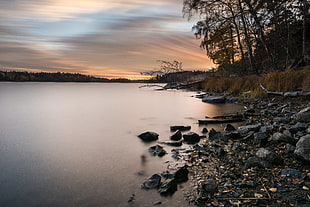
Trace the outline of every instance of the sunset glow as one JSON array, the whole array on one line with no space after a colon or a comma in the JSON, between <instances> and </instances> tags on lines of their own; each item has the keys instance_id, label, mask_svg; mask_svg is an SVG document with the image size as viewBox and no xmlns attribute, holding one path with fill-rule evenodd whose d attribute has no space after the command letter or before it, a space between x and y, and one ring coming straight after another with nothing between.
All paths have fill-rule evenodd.
<instances>
[{"instance_id":1,"label":"sunset glow","mask_svg":"<svg viewBox=\"0 0 310 207\"><path fill-rule=\"evenodd\" d=\"M140 72L146 71L158 68L158 64L156 60L181 61L185 69L194 70L206 70L213 66L199 46L199 40L195 39L191 29L194 22L190 22L182 16L182 1L178 0L162 1L154 1L137 0L133 1L125 0L116 2L112 1L91 0L85 1L61 0L46 1L18 0L12 1L0 0L0 70L42 71L49 72L72 72L99 76L104 77L141 79Z\"/></svg>"}]
</instances>

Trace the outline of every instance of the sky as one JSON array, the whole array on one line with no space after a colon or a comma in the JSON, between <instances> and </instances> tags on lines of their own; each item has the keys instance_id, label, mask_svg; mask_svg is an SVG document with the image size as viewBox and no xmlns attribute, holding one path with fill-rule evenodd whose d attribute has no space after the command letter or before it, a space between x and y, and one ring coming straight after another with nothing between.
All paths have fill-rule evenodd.
<instances>
[{"instance_id":1,"label":"sky","mask_svg":"<svg viewBox=\"0 0 310 207\"><path fill-rule=\"evenodd\" d=\"M159 69L159 60L172 61L176 60L182 62L184 70L207 70L213 66L212 62L207 58L204 51L199 48L200 41L195 38L191 30L195 21L183 17L182 10L183 0L160 0L154 1L144 0L15 0L0 0L0 70L10 70L40 72L62 72L79 73L109 78L122 78L137 79L141 78L140 72Z\"/></svg>"}]
</instances>

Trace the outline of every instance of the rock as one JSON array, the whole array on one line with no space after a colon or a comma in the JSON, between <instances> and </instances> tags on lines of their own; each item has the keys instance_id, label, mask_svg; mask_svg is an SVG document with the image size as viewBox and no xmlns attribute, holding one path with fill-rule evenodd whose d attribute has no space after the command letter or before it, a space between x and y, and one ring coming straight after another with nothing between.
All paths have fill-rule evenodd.
<instances>
[{"instance_id":1,"label":"rock","mask_svg":"<svg viewBox=\"0 0 310 207\"><path fill-rule=\"evenodd\" d=\"M176 182L176 183L180 183L185 182L188 180L188 174L189 172L187 168L189 167L186 165L184 165L184 166L178 169L174 174L174 178Z\"/></svg>"},{"instance_id":2,"label":"rock","mask_svg":"<svg viewBox=\"0 0 310 207\"><path fill-rule=\"evenodd\" d=\"M306 175L295 169L294 169L286 168L288 169L283 169L281 172L281 176L288 177L297 177L301 179L305 179L306 177Z\"/></svg>"},{"instance_id":3,"label":"rock","mask_svg":"<svg viewBox=\"0 0 310 207\"><path fill-rule=\"evenodd\" d=\"M223 135L225 136L227 140L232 139L238 139L242 137L240 133L236 132L230 132L232 133L227 133Z\"/></svg>"},{"instance_id":4,"label":"rock","mask_svg":"<svg viewBox=\"0 0 310 207\"><path fill-rule=\"evenodd\" d=\"M145 142L149 142L157 140L159 135L158 134L154 132L151 132L147 131L149 132L145 132L137 136L139 137L139 138Z\"/></svg>"},{"instance_id":5,"label":"rock","mask_svg":"<svg viewBox=\"0 0 310 207\"><path fill-rule=\"evenodd\" d=\"M256 125L247 125L238 127L238 132L242 134L246 134L250 131L258 132L260 130L261 126L262 125L258 124Z\"/></svg>"},{"instance_id":6,"label":"rock","mask_svg":"<svg viewBox=\"0 0 310 207\"><path fill-rule=\"evenodd\" d=\"M159 186L158 191L162 196L166 196L173 195L176 190L177 192L177 184L175 180L173 179L168 179L166 180Z\"/></svg>"},{"instance_id":7,"label":"rock","mask_svg":"<svg viewBox=\"0 0 310 207\"><path fill-rule=\"evenodd\" d=\"M148 151L154 156L158 156L161 157L165 155L167 153L162 146L158 145L157 145L150 147Z\"/></svg>"},{"instance_id":8,"label":"rock","mask_svg":"<svg viewBox=\"0 0 310 207\"><path fill-rule=\"evenodd\" d=\"M310 121L310 106L308 107L303 109L299 112L297 114L293 115L293 119L297 122L309 123Z\"/></svg>"},{"instance_id":9,"label":"rock","mask_svg":"<svg viewBox=\"0 0 310 207\"><path fill-rule=\"evenodd\" d=\"M271 140L272 141L280 142L289 143L293 145L297 144L296 143L296 140L293 138L288 130L284 130L284 132L283 133L277 132L272 135Z\"/></svg>"},{"instance_id":10,"label":"rock","mask_svg":"<svg viewBox=\"0 0 310 207\"><path fill-rule=\"evenodd\" d=\"M296 147L288 143L284 146L286 146L286 151L285 152L286 154L290 154L294 153L294 152L296 148Z\"/></svg>"},{"instance_id":11,"label":"rock","mask_svg":"<svg viewBox=\"0 0 310 207\"><path fill-rule=\"evenodd\" d=\"M294 153L298 158L302 160L310 163L310 134L307 135L300 138L296 145L296 149L295 149Z\"/></svg>"},{"instance_id":12,"label":"rock","mask_svg":"<svg viewBox=\"0 0 310 207\"><path fill-rule=\"evenodd\" d=\"M209 133L208 139L209 138L211 140L219 139L219 140L223 141L227 141L227 137L223 137L225 136L220 132L217 131L212 128Z\"/></svg>"},{"instance_id":13,"label":"rock","mask_svg":"<svg viewBox=\"0 0 310 207\"><path fill-rule=\"evenodd\" d=\"M284 162L282 158L277 154L276 153L264 148L261 148L256 152L256 156L262 160L266 161L272 165L283 165Z\"/></svg>"},{"instance_id":14,"label":"rock","mask_svg":"<svg viewBox=\"0 0 310 207\"><path fill-rule=\"evenodd\" d=\"M191 128L191 126L170 126L170 131L174 132L175 131L179 130L180 131L189 131Z\"/></svg>"},{"instance_id":15,"label":"rock","mask_svg":"<svg viewBox=\"0 0 310 207\"><path fill-rule=\"evenodd\" d=\"M141 188L146 189L150 189L157 188L159 185L161 181L161 176L157 174L153 174L151 177L142 184Z\"/></svg>"},{"instance_id":16,"label":"rock","mask_svg":"<svg viewBox=\"0 0 310 207\"><path fill-rule=\"evenodd\" d=\"M202 101L206 103L216 103L214 104L219 103L225 103L226 98L224 97L226 96L206 96L202 98Z\"/></svg>"},{"instance_id":17,"label":"rock","mask_svg":"<svg viewBox=\"0 0 310 207\"><path fill-rule=\"evenodd\" d=\"M203 189L207 192L213 194L217 192L218 190L218 185L216 181L217 180L211 179L209 180L208 180L204 183L203 184Z\"/></svg>"},{"instance_id":18,"label":"rock","mask_svg":"<svg viewBox=\"0 0 310 207\"><path fill-rule=\"evenodd\" d=\"M203 128L201 132L204 134L208 133L208 129L207 128Z\"/></svg>"},{"instance_id":19,"label":"rock","mask_svg":"<svg viewBox=\"0 0 310 207\"><path fill-rule=\"evenodd\" d=\"M226 124L225 128L224 129L225 132L228 132L236 130L236 129L233 125L229 124Z\"/></svg>"},{"instance_id":20,"label":"rock","mask_svg":"<svg viewBox=\"0 0 310 207\"><path fill-rule=\"evenodd\" d=\"M269 167L268 164L269 163L264 162L260 159L256 157L249 157L245 163L244 168L247 169L253 167L257 167L264 168Z\"/></svg>"},{"instance_id":21,"label":"rock","mask_svg":"<svg viewBox=\"0 0 310 207\"><path fill-rule=\"evenodd\" d=\"M266 145L268 141L268 135L266 133L262 132L257 132L255 133L254 134L254 144L256 144L260 146L261 147Z\"/></svg>"},{"instance_id":22,"label":"rock","mask_svg":"<svg viewBox=\"0 0 310 207\"><path fill-rule=\"evenodd\" d=\"M197 133L193 132L189 132L185 134L183 134L184 143L185 142L190 144L194 144L199 142L200 141L200 137Z\"/></svg>"},{"instance_id":23,"label":"rock","mask_svg":"<svg viewBox=\"0 0 310 207\"><path fill-rule=\"evenodd\" d=\"M182 145L182 141L162 141L164 142L160 142L160 144L163 144L171 146L178 147Z\"/></svg>"},{"instance_id":24,"label":"rock","mask_svg":"<svg viewBox=\"0 0 310 207\"><path fill-rule=\"evenodd\" d=\"M174 134L170 136L170 139L176 141L180 140L182 138L182 134L180 130L177 130Z\"/></svg>"}]
</instances>

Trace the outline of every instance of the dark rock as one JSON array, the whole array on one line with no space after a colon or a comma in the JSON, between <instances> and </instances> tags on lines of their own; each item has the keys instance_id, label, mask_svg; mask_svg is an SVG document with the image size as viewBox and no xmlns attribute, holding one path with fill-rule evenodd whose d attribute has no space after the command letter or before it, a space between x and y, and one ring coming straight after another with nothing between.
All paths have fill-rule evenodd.
<instances>
[{"instance_id":1,"label":"dark rock","mask_svg":"<svg viewBox=\"0 0 310 207\"><path fill-rule=\"evenodd\" d=\"M177 130L174 134L170 136L170 139L176 141L180 140L182 138L182 134L180 130Z\"/></svg>"},{"instance_id":2,"label":"dark rock","mask_svg":"<svg viewBox=\"0 0 310 207\"><path fill-rule=\"evenodd\" d=\"M226 124L225 129L224 127L224 131L228 132L236 130L236 129L233 125L229 124Z\"/></svg>"},{"instance_id":3,"label":"dark rock","mask_svg":"<svg viewBox=\"0 0 310 207\"><path fill-rule=\"evenodd\" d=\"M187 168L189 167L186 165L184 165L184 166L178 169L174 174L174 178L176 182L176 183L180 183L185 182L188 180L188 174L189 172Z\"/></svg>"},{"instance_id":4,"label":"dark rock","mask_svg":"<svg viewBox=\"0 0 310 207\"><path fill-rule=\"evenodd\" d=\"M255 125L250 125L242 126L238 127L238 132L242 134L246 134L250 131L258 132L260 130L261 126L262 125L259 124Z\"/></svg>"},{"instance_id":5,"label":"dark rock","mask_svg":"<svg viewBox=\"0 0 310 207\"><path fill-rule=\"evenodd\" d=\"M250 140L254 139L254 134L255 132L254 131L250 131L250 133L249 131L243 139L244 140Z\"/></svg>"},{"instance_id":6,"label":"dark rock","mask_svg":"<svg viewBox=\"0 0 310 207\"><path fill-rule=\"evenodd\" d=\"M272 137L271 136L271 141L282 142L286 143L290 143L290 144L294 145L296 144L296 140L293 138L288 130L284 130L284 132L282 133L278 132L274 133Z\"/></svg>"},{"instance_id":7,"label":"dark rock","mask_svg":"<svg viewBox=\"0 0 310 207\"><path fill-rule=\"evenodd\" d=\"M299 112L293 116L294 120L297 122L309 123L310 121L310 106L308 107L303 109Z\"/></svg>"},{"instance_id":8,"label":"dark rock","mask_svg":"<svg viewBox=\"0 0 310 207\"><path fill-rule=\"evenodd\" d=\"M296 148L296 147L288 143L284 146L286 146L286 150L285 153L288 154L294 153L294 152Z\"/></svg>"},{"instance_id":9,"label":"dark rock","mask_svg":"<svg viewBox=\"0 0 310 207\"><path fill-rule=\"evenodd\" d=\"M208 139L209 138L211 140L220 139L222 141L227 141L227 138L225 137L224 136L222 133L217 131L212 128L209 133Z\"/></svg>"},{"instance_id":10,"label":"dark rock","mask_svg":"<svg viewBox=\"0 0 310 207\"><path fill-rule=\"evenodd\" d=\"M141 188L146 189L150 189L157 188L159 185L161 181L161 176L157 174L152 175L148 180L147 180L142 184Z\"/></svg>"},{"instance_id":11,"label":"dark rock","mask_svg":"<svg viewBox=\"0 0 310 207\"><path fill-rule=\"evenodd\" d=\"M206 103L216 103L214 104L219 103L225 103L226 98L224 97L226 96L204 96L206 97L202 98L202 101Z\"/></svg>"},{"instance_id":12,"label":"dark rock","mask_svg":"<svg viewBox=\"0 0 310 207\"><path fill-rule=\"evenodd\" d=\"M157 140L159 135L157 133L153 132L145 132L137 136L139 137L139 138L145 142L149 142Z\"/></svg>"},{"instance_id":13,"label":"dark rock","mask_svg":"<svg viewBox=\"0 0 310 207\"><path fill-rule=\"evenodd\" d=\"M158 191L162 196L166 196L173 195L176 190L177 192L177 184L175 180L173 179L168 179L166 180L159 186Z\"/></svg>"},{"instance_id":14,"label":"dark rock","mask_svg":"<svg viewBox=\"0 0 310 207\"><path fill-rule=\"evenodd\" d=\"M310 163L310 134L307 135L300 138L296 145L296 148L294 152L296 156L302 160L303 160Z\"/></svg>"},{"instance_id":15,"label":"dark rock","mask_svg":"<svg viewBox=\"0 0 310 207\"><path fill-rule=\"evenodd\" d=\"M260 146L261 147L266 145L268 141L268 137L269 138L267 134L263 132L258 132L254 133L254 144L256 144Z\"/></svg>"},{"instance_id":16,"label":"dark rock","mask_svg":"<svg viewBox=\"0 0 310 207\"><path fill-rule=\"evenodd\" d=\"M301 179L305 179L306 175L295 169L286 168L288 169L283 169L281 172L281 176L290 177L297 177Z\"/></svg>"},{"instance_id":17,"label":"dark rock","mask_svg":"<svg viewBox=\"0 0 310 207\"><path fill-rule=\"evenodd\" d=\"M284 162L282 158L277 154L276 153L264 148L260 148L256 153L256 156L262 160L269 162L272 165L283 165Z\"/></svg>"},{"instance_id":18,"label":"dark rock","mask_svg":"<svg viewBox=\"0 0 310 207\"><path fill-rule=\"evenodd\" d=\"M240 133L236 132L230 132L232 133L227 133L223 135L228 139L238 139L242 137Z\"/></svg>"},{"instance_id":19,"label":"dark rock","mask_svg":"<svg viewBox=\"0 0 310 207\"><path fill-rule=\"evenodd\" d=\"M203 128L201 132L204 134L208 133L208 129L207 128Z\"/></svg>"},{"instance_id":20,"label":"dark rock","mask_svg":"<svg viewBox=\"0 0 310 207\"><path fill-rule=\"evenodd\" d=\"M182 141L164 141L159 143L167 145L171 146L178 147L182 145Z\"/></svg>"},{"instance_id":21,"label":"dark rock","mask_svg":"<svg viewBox=\"0 0 310 207\"><path fill-rule=\"evenodd\" d=\"M197 133L191 132L187 132L189 133L183 134L184 143L185 142L191 144L198 143L200 141L200 137Z\"/></svg>"},{"instance_id":22,"label":"dark rock","mask_svg":"<svg viewBox=\"0 0 310 207\"><path fill-rule=\"evenodd\" d=\"M161 205L163 203L160 201L156 202L154 202L153 205Z\"/></svg>"},{"instance_id":23,"label":"dark rock","mask_svg":"<svg viewBox=\"0 0 310 207\"><path fill-rule=\"evenodd\" d=\"M170 131L174 132L175 131L179 130L180 131L189 131L191 128L191 126L170 126Z\"/></svg>"},{"instance_id":24,"label":"dark rock","mask_svg":"<svg viewBox=\"0 0 310 207\"><path fill-rule=\"evenodd\" d=\"M249 157L245 163L244 168L247 169L253 167L257 167L264 168L269 167L268 164L269 163L264 162L260 159L256 157L250 157L250 159Z\"/></svg>"},{"instance_id":25,"label":"dark rock","mask_svg":"<svg viewBox=\"0 0 310 207\"><path fill-rule=\"evenodd\" d=\"M203 189L207 192L213 194L217 192L218 192L218 185L216 181L217 180L209 179L211 180L207 180L203 185Z\"/></svg>"},{"instance_id":26,"label":"dark rock","mask_svg":"<svg viewBox=\"0 0 310 207\"><path fill-rule=\"evenodd\" d=\"M158 156L161 157L165 155L167 153L162 146L158 145L154 145L156 146L153 146L149 148L149 152L154 156Z\"/></svg>"}]
</instances>

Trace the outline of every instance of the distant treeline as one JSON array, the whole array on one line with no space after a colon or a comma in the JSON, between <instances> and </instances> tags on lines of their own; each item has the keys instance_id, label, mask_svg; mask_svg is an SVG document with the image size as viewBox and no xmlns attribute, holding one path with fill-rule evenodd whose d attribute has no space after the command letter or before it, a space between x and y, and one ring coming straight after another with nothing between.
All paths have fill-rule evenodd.
<instances>
[{"instance_id":1,"label":"distant treeline","mask_svg":"<svg viewBox=\"0 0 310 207\"><path fill-rule=\"evenodd\" d=\"M85 75L77 73L69 73L59 72L55 73L39 72L36 73L32 72L28 72L6 71L0 71L0 81L8 81L25 82L29 81L38 82L132 82L131 80L127 79L111 79L94 77L94 76Z\"/></svg>"}]
</instances>

